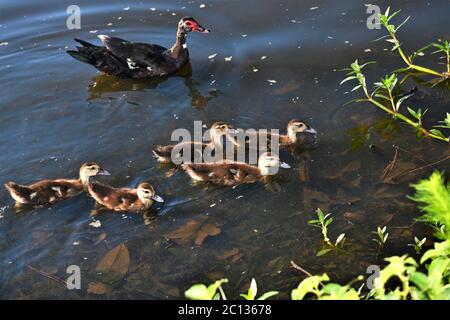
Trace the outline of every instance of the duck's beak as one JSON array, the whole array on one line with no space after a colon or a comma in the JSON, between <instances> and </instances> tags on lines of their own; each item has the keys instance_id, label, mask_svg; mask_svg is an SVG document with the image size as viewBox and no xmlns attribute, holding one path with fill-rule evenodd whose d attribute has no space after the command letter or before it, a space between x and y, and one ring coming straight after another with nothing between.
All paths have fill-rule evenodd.
<instances>
[{"instance_id":1,"label":"duck's beak","mask_svg":"<svg viewBox=\"0 0 450 320\"><path fill-rule=\"evenodd\" d=\"M317 132L314 128L310 127L309 128L304 131L304 132L313 134L317 134Z\"/></svg>"},{"instance_id":2,"label":"duck's beak","mask_svg":"<svg viewBox=\"0 0 450 320\"><path fill-rule=\"evenodd\" d=\"M164 201L165 200L161 197L155 194L155 195L152 196L152 199L160 203L163 203Z\"/></svg>"},{"instance_id":3,"label":"duck's beak","mask_svg":"<svg viewBox=\"0 0 450 320\"><path fill-rule=\"evenodd\" d=\"M100 169L98 173L98 175L109 176L111 175L107 170L101 169Z\"/></svg>"},{"instance_id":4,"label":"duck's beak","mask_svg":"<svg viewBox=\"0 0 450 320\"><path fill-rule=\"evenodd\" d=\"M207 29L201 26L202 25L196 25L198 26L194 27L192 31L202 33L209 33L212 31L209 29Z\"/></svg>"},{"instance_id":5,"label":"duck's beak","mask_svg":"<svg viewBox=\"0 0 450 320\"><path fill-rule=\"evenodd\" d=\"M280 167L286 169L290 169L291 167L290 165L284 162L280 161L279 164Z\"/></svg>"}]
</instances>

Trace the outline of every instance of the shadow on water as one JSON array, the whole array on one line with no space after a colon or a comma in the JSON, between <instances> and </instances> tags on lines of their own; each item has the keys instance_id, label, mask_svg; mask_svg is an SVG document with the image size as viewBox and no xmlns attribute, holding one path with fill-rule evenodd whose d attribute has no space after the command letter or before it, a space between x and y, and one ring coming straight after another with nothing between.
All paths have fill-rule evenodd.
<instances>
[{"instance_id":1,"label":"shadow on water","mask_svg":"<svg viewBox=\"0 0 450 320\"><path fill-rule=\"evenodd\" d=\"M155 79L132 79L122 78L102 73L93 79L88 89L89 91L89 95L88 100L92 100L104 98L106 94L121 92L154 90L158 89L159 85L166 81L171 77L163 77ZM184 79L183 83L188 90L188 95L191 99L192 108L201 109L205 108L210 100L218 97L220 93L219 90L212 90L206 95L202 95L198 88L199 82L192 78L192 66L189 61L174 77L179 77Z\"/></svg>"}]
</instances>

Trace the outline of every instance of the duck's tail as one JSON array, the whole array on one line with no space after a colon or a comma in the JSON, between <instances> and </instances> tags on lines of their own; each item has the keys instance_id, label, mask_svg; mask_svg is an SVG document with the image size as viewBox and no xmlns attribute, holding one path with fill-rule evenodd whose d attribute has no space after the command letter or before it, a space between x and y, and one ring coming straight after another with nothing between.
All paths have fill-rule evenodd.
<instances>
[{"instance_id":1,"label":"duck's tail","mask_svg":"<svg viewBox=\"0 0 450 320\"><path fill-rule=\"evenodd\" d=\"M22 204L26 204L30 203L30 190L28 187L17 184L11 181L5 184L5 187L15 201Z\"/></svg>"},{"instance_id":2,"label":"duck's tail","mask_svg":"<svg viewBox=\"0 0 450 320\"><path fill-rule=\"evenodd\" d=\"M171 162L171 156L173 148L173 146L172 145L164 146L158 145L153 150L153 154L157 161L161 163L167 163Z\"/></svg>"},{"instance_id":3,"label":"duck's tail","mask_svg":"<svg viewBox=\"0 0 450 320\"><path fill-rule=\"evenodd\" d=\"M95 62L94 55L101 47L92 44L86 41L79 39L75 38L74 40L82 45L83 46L77 46L77 51L73 50L68 50L67 53L71 55L74 58L80 61L88 64L95 65Z\"/></svg>"}]
</instances>

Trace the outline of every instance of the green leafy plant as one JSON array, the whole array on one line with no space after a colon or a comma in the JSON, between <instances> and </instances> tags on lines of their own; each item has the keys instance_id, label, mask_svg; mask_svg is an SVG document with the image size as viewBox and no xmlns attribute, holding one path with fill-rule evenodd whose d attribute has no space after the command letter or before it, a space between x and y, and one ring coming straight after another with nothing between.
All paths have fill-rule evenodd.
<instances>
[{"instance_id":1,"label":"green leafy plant","mask_svg":"<svg viewBox=\"0 0 450 320\"><path fill-rule=\"evenodd\" d=\"M228 279L221 279L208 286L201 284L195 284L185 291L185 298L192 300L227 300L226 296L222 288L222 284L228 283ZM258 290L256 281L253 277L250 286L246 294L239 295L246 300L266 300L278 294L278 291L270 291L263 294L260 297L256 299L257 294Z\"/></svg>"},{"instance_id":2,"label":"green leafy plant","mask_svg":"<svg viewBox=\"0 0 450 320\"><path fill-rule=\"evenodd\" d=\"M253 277L249 288L247 293L245 294L241 294L240 296L244 298L246 300L255 300L258 290L256 281ZM259 300L265 300L278 294L278 292L276 291L271 291L263 294L258 298L256 299Z\"/></svg>"},{"instance_id":3,"label":"green leafy plant","mask_svg":"<svg viewBox=\"0 0 450 320\"><path fill-rule=\"evenodd\" d=\"M402 11L399 10L390 14L390 7L388 7L384 14L379 15L381 25L387 30L388 34L376 40L386 39L386 41L393 44L391 51L396 51L407 66L408 67L396 71L408 71L413 70L438 77L445 81L450 75L450 64L449 60L450 52L449 41L444 41L440 43L433 43L424 47L410 55L407 55L402 48L402 44L397 37L397 31L411 18L408 17L401 23L397 27L392 23L392 19ZM415 64L414 61L417 56L422 56L425 50L431 47L438 49L432 54L443 53L447 60L447 67L445 72L441 72Z\"/></svg>"},{"instance_id":4,"label":"green leafy plant","mask_svg":"<svg viewBox=\"0 0 450 320\"><path fill-rule=\"evenodd\" d=\"M292 290L291 295L292 300L302 300L309 294L314 295L316 299L321 300L360 300L360 292L352 288L350 284L344 286L334 283L325 283L330 281L328 274L324 274L319 276L311 276L303 280L296 289ZM362 277L358 277L358 280L362 280Z\"/></svg>"},{"instance_id":5,"label":"green leafy plant","mask_svg":"<svg viewBox=\"0 0 450 320\"><path fill-rule=\"evenodd\" d=\"M192 300L217 300L221 298L226 301L226 297L221 285L228 282L228 279L221 279L208 286L201 284L196 284L189 288L185 293L185 297Z\"/></svg>"},{"instance_id":6,"label":"green leafy plant","mask_svg":"<svg viewBox=\"0 0 450 320\"><path fill-rule=\"evenodd\" d=\"M389 235L390 234L385 231L387 231L387 227L385 226L382 228L378 226L376 231L371 232L376 235L377 235L378 238L372 239L373 241L377 242L380 248L383 248L387 241Z\"/></svg>"},{"instance_id":7,"label":"green leafy plant","mask_svg":"<svg viewBox=\"0 0 450 320\"><path fill-rule=\"evenodd\" d=\"M449 229L450 223L450 184L445 185L443 176L440 172L436 171L427 179L424 179L415 184L412 185L416 192L414 196L410 196L409 198L421 204L418 207L425 213L418 219L433 226L436 231L436 236L440 239L450 239L450 233Z\"/></svg>"},{"instance_id":8,"label":"green leafy plant","mask_svg":"<svg viewBox=\"0 0 450 320\"><path fill-rule=\"evenodd\" d=\"M398 84L398 76L394 73L387 75L378 82L374 83L375 89L370 91L367 84L365 76L362 71L364 67L375 62L367 62L360 65L357 59L350 67L342 70L347 71L347 77L340 83L341 85L349 81L356 81L357 85L350 91L362 90L364 94L365 98L355 99L349 102L369 102L395 118L416 129L418 135L428 137L447 142L450 141L449 137L446 137L440 129L450 129L450 117L447 113L447 118L440 122L441 125L434 126L432 130L428 130L422 126L422 119L426 112L420 109L416 111L410 108L406 108L412 117L410 118L400 111L401 107L407 99L411 97L411 94L400 96L393 94ZM385 102L389 105L387 106L381 102Z\"/></svg>"},{"instance_id":9,"label":"green leafy plant","mask_svg":"<svg viewBox=\"0 0 450 320\"><path fill-rule=\"evenodd\" d=\"M425 236L422 240L418 239L420 238L414 237L414 242L413 244L409 244L407 245L413 247L416 253L416 254L420 254L423 246L427 240Z\"/></svg>"},{"instance_id":10,"label":"green leafy plant","mask_svg":"<svg viewBox=\"0 0 450 320\"><path fill-rule=\"evenodd\" d=\"M340 234L337 238L333 243L328 236L328 226L333 222L333 218L331 217L331 213L325 214L323 212L320 208L316 210L318 219L310 220L308 223L313 226L321 229L323 240L327 247L321 250L317 253L317 257L325 254L336 248L342 247L344 244L346 239L345 237L345 233Z\"/></svg>"}]
</instances>

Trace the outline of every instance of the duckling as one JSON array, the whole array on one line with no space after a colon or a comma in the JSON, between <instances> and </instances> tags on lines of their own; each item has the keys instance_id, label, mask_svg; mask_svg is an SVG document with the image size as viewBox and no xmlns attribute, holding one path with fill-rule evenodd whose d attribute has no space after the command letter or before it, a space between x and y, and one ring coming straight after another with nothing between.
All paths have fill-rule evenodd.
<instances>
[{"instance_id":1,"label":"duckling","mask_svg":"<svg viewBox=\"0 0 450 320\"><path fill-rule=\"evenodd\" d=\"M314 138L317 134L317 131L302 121L297 119L292 119L287 126L287 134L274 134L267 131L267 144L268 150L271 150L272 145L272 141L277 140L280 148L284 149L297 146L305 141L299 138L299 134L305 133L314 135ZM259 134L262 132L258 131L253 133L247 134L245 141L245 146L248 150L248 148L258 148L261 143ZM253 140L257 142L255 146L250 146Z\"/></svg>"},{"instance_id":2,"label":"duckling","mask_svg":"<svg viewBox=\"0 0 450 320\"><path fill-rule=\"evenodd\" d=\"M142 212L146 211L153 205L154 201L160 202L164 202L163 198L162 198L155 193L153 186L146 182L140 184L136 189L124 188L115 188L98 182L89 183L88 190L89 193L97 202L99 204L107 209L115 211Z\"/></svg>"},{"instance_id":3,"label":"duckling","mask_svg":"<svg viewBox=\"0 0 450 320\"><path fill-rule=\"evenodd\" d=\"M225 137L225 142L229 141L234 144L236 143L235 140L230 137L229 132L233 130L233 126L225 122L214 122L211 127L210 133L211 143L205 143L193 141L189 141L181 142L177 144L167 145L165 146L157 145L153 151L153 154L157 161L161 163L172 163L175 158L182 160L183 158L183 150L190 147L191 149L191 157L190 162L194 162L195 153L201 152L200 159L202 159L205 150L208 146L213 151L214 147L221 146L226 147L222 140L223 137ZM174 158L172 158L172 153L173 149L180 150ZM214 151L211 155L214 156Z\"/></svg>"},{"instance_id":4,"label":"duckling","mask_svg":"<svg viewBox=\"0 0 450 320\"><path fill-rule=\"evenodd\" d=\"M266 176L276 174L279 167L287 169L291 167L286 163L282 162L277 156L267 151L258 158L258 166L253 166L243 162L225 160L213 163L204 163L200 164L190 163L186 163L182 164L182 169L195 181L209 182L221 186L232 186L245 183L252 183L264 180Z\"/></svg>"},{"instance_id":5,"label":"duckling","mask_svg":"<svg viewBox=\"0 0 450 320\"><path fill-rule=\"evenodd\" d=\"M87 190L90 178L91 177L99 175L110 175L109 172L103 169L97 164L93 162L89 162L82 165L79 171L79 179L68 179L44 180L28 185L20 185L11 181L5 184L5 186L11 196L16 202L17 205L21 205L42 206L52 204L58 201L67 199L78 195Z\"/></svg>"}]
</instances>

